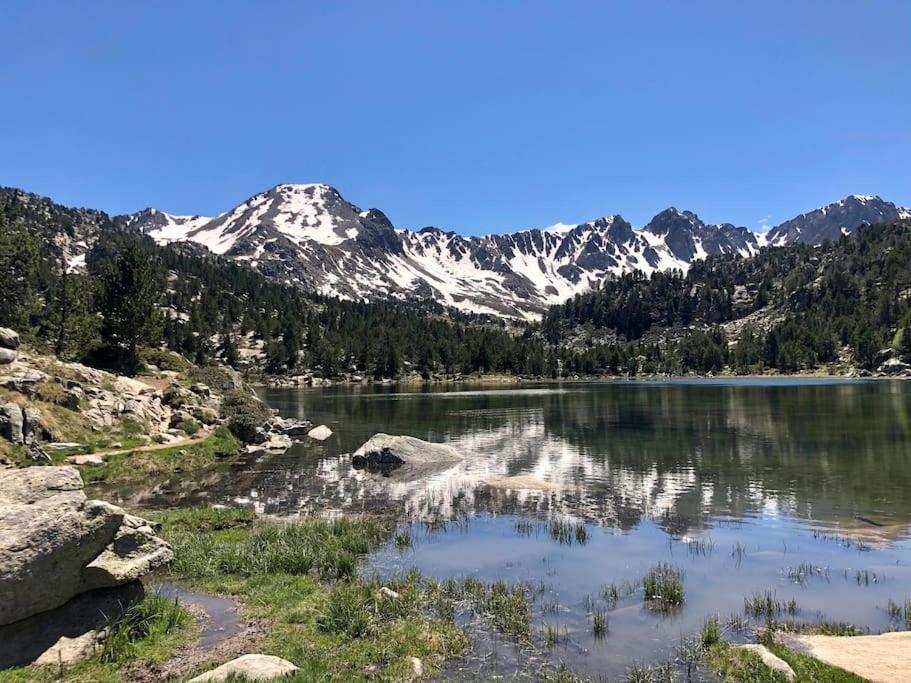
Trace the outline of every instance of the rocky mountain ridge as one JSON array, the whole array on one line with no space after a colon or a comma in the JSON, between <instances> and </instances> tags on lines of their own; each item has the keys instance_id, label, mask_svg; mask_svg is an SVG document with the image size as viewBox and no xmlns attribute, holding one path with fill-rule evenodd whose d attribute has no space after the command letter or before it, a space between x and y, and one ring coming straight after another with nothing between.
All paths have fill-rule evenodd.
<instances>
[{"instance_id":1,"label":"rocky mountain ridge","mask_svg":"<svg viewBox=\"0 0 911 683\"><path fill-rule=\"evenodd\" d=\"M305 290L351 300L428 299L469 312L536 320L547 307L589 290L607 277L637 270L646 273L676 269L686 271L692 262L718 254L755 255L762 247L806 243L814 244L851 233L861 225L909 217L911 212L873 195L854 195L786 221L764 234L730 224L706 224L693 212L667 208L638 230L617 214L581 224L470 237L430 226L416 231L396 228L380 209L363 210L344 199L336 189L324 184L283 184L253 196L233 209L214 217L172 215L153 208L114 218L113 223L148 235L159 243L187 243L240 262L280 281L301 286ZM84 267L85 255L108 217L99 211L79 210L84 219L74 219L63 235L57 228L47 238L74 271ZM13 201L24 207L20 213L34 223L48 222L62 208L45 199L17 190L0 190L0 201Z\"/></svg>"}]
</instances>

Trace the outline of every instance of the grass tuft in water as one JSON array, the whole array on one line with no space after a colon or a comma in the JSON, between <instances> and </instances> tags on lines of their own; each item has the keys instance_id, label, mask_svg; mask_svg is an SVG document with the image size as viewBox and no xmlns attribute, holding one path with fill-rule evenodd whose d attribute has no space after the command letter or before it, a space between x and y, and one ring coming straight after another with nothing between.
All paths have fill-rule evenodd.
<instances>
[{"instance_id":1,"label":"grass tuft in water","mask_svg":"<svg viewBox=\"0 0 911 683\"><path fill-rule=\"evenodd\" d=\"M666 611L682 604L684 597L683 574L682 570L675 566L670 564L661 563L652 568L642 580L645 600L652 606Z\"/></svg>"},{"instance_id":2,"label":"grass tuft in water","mask_svg":"<svg viewBox=\"0 0 911 683\"><path fill-rule=\"evenodd\" d=\"M721 629L718 616L712 615L704 620L700 633L700 639L704 647L708 648L717 643L721 640Z\"/></svg>"},{"instance_id":3,"label":"grass tuft in water","mask_svg":"<svg viewBox=\"0 0 911 683\"><path fill-rule=\"evenodd\" d=\"M799 611L799 607L797 602L794 598L787 601L778 601L776 595L772 590L767 590L762 593L756 593L744 599L744 610L746 614L754 618L764 618L769 621L772 621L783 614L796 615Z\"/></svg>"},{"instance_id":4,"label":"grass tuft in water","mask_svg":"<svg viewBox=\"0 0 911 683\"><path fill-rule=\"evenodd\" d=\"M572 522L560 520L554 520L550 522L549 531L551 538L561 544L566 545L571 545L574 543L580 545L585 545L589 539L589 533L585 524L581 522Z\"/></svg>"},{"instance_id":5,"label":"grass tuft in water","mask_svg":"<svg viewBox=\"0 0 911 683\"><path fill-rule=\"evenodd\" d=\"M394 541L397 548L403 550L413 547L414 541L410 529L406 528L400 530L395 534Z\"/></svg>"},{"instance_id":6,"label":"grass tuft in water","mask_svg":"<svg viewBox=\"0 0 911 683\"><path fill-rule=\"evenodd\" d=\"M899 625L903 624L906 629L911 629L911 598L905 598L903 602L897 602L889 599L886 608L887 613L894 624Z\"/></svg>"},{"instance_id":7,"label":"grass tuft in water","mask_svg":"<svg viewBox=\"0 0 911 683\"><path fill-rule=\"evenodd\" d=\"M794 583L801 585L805 585L808 579L815 577L829 579L829 566L821 566L815 565L809 562L804 562L794 567L788 567L785 572L788 579Z\"/></svg>"},{"instance_id":8,"label":"grass tuft in water","mask_svg":"<svg viewBox=\"0 0 911 683\"><path fill-rule=\"evenodd\" d=\"M607 635L609 622L607 612L599 610L593 613L592 618L592 627L593 633L596 639L602 639Z\"/></svg>"}]
</instances>

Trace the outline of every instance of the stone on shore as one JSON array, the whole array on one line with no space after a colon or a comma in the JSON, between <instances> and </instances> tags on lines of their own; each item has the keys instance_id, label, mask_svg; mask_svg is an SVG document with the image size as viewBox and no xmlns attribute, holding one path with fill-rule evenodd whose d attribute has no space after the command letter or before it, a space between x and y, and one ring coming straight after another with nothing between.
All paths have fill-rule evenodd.
<instances>
[{"instance_id":1,"label":"stone on shore","mask_svg":"<svg viewBox=\"0 0 911 683\"><path fill-rule=\"evenodd\" d=\"M75 596L93 589L120 585L134 580L168 562L172 556L170 547L156 536L149 522L125 513L121 508L102 501L88 500L83 490L83 483L77 468L49 466L0 471L0 625L11 623L60 606Z\"/></svg>"},{"instance_id":2,"label":"stone on shore","mask_svg":"<svg viewBox=\"0 0 911 683\"><path fill-rule=\"evenodd\" d=\"M216 681L224 681L231 677L245 677L246 679L259 681L270 680L290 675L299 669L293 663L278 657L259 654L248 654L227 662L216 668L191 679L188 683L202 683Z\"/></svg>"},{"instance_id":3,"label":"stone on shore","mask_svg":"<svg viewBox=\"0 0 911 683\"><path fill-rule=\"evenodd\" d=\"M323 441L329 438L333 433L331 429L325 425L320 425L310 430L307 434L308 437L316 440Z\"/></svg>"},{"instance_id":4,"label":"stone on shore","mask_svg":"<svg viewBox=\"0 0 911 683\"><path fill-rule=\"evenodd\" d=\"M796 675L789 664L774 654L762 644L744 644L737 647L740 649L751 652L759 656L762 661L768 668L781 674L789 681L796 680Z\"/></svg>"}]
</instances>

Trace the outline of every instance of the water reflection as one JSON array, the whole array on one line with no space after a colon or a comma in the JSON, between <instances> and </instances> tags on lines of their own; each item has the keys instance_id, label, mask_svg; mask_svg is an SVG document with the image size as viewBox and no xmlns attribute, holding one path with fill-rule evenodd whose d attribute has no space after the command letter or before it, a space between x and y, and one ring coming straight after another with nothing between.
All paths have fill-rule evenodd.
<instances>
[{"instance_id":1,"label":"water reflection","mask_svg":"<svg viewBox=\"0 0 911 683\"><path fill-rule=\"evenodd\" d=\"M204 482L160 481L122 495L139 507L207 501L248 504L265 514L291 515L309 512L397 511L407 519L452 518L479 512L571 516L626 530L648 518L673 535L703 529L713 517L750 517L773 511L800 520L887 538L906 536L911 511L911 392L904 382L789 382L607 383L500 390L396 392L392 389L266 390L263 397L283 414L328 424L336 434L326 442L300 444L281 456L268 458ZM469 454L464 463L417 481L353 470L348 454L378 430L451 443ZM560 485L558 490L499 490L484 483L518 474Z\"/></svg>"}]
</instances>

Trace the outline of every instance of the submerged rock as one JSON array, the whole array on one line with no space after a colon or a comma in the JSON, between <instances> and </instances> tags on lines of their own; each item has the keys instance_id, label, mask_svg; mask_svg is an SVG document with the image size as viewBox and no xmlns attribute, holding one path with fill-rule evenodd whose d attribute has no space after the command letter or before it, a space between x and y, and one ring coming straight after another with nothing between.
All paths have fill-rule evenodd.
<instances>
[{"instance_id":1,"label":"submerged rock","mask_svg":"<svg viewBox=\"0 0 911 683\"><path fill-rule=\"evenodd\" d=\"M333 433L331 429L325 425L321 425L315 428L314 428L307 433L307 436L313 439L321 441L328 439Z\"/></svg>"},{"instance_id":2,"label":"submerged rock","mask_svg":"<svg viewBox=\"0 0 911 683\"><path fill-rule=\"evenodd\" d=\"M236 677L243 677L250 680L270 680L287 676L297 671L298 667L291 662L275 656L256 654L248 654L227 662L216 668L191 679L188 683L201 683L215 681L223 681Z\"/></svg>"},{"instance_id":3,"label":"submerged rock","mask_svg":"<svg viewBox=\"0 0 911 683\"><path fill-rule=\"evenodd\" d=\"M150 522L127 514L120 508L105 502L86 499L78 470L73 467L32 467L0 472L0 624L8 624L62 605L73 597L86 591L128 583L167 563L172 557L171 547L155 535Z\"/></svg>"},{"instance_id":4,"label":"submerged rock","mask_svg":"<svg viewBox=\"0 0 911 683\"><path fill-rule=\"evenodd\" d=\"M409 436L396 436L377 433L366 442L353 454L352 465L356 468L390 470L405 467L412 471L418 471L456 464L464 459L463 454L448 445L428 442Z\"/></svg>"}]
</instances>

